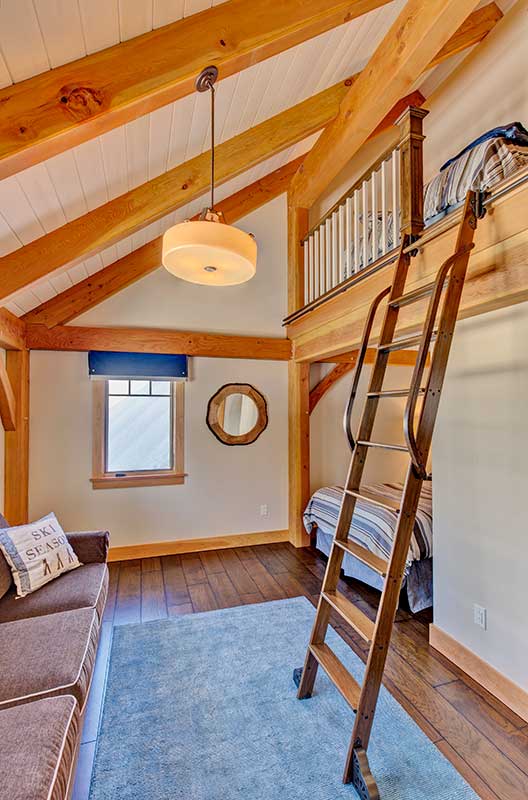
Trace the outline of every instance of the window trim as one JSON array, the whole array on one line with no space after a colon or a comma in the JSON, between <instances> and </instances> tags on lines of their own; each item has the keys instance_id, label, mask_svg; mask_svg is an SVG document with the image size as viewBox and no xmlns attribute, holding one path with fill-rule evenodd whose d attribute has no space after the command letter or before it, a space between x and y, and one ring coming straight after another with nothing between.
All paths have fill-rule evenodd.
<instances>
[{"instance_id":1,"label":"window trim","mask_svg":"<svg viewBox=\"0 0 528 800\"><path fill-rule=\"evenodd\" d=\"M92 474L91 481L93 489L125 488L181 484L185 483L184 460L184 381L172 381L172 405L173 409L172 428L172 444L173 468L168 470L119 472L119 473L105 471L106 459L106 389L108 380L92 380L93 413L92 436Z\"/></svg>"}]
</instances>

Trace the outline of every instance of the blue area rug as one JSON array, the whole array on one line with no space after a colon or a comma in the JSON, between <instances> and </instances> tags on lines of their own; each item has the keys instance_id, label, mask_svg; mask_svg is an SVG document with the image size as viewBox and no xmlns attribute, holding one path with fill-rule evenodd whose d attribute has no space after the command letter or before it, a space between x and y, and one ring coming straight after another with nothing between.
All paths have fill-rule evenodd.
<instances>
[{"instance_id":1,"label":"blue area rug","mask_svg":"<svg viewBox=\"0 0 528 800\"><path fill-rule=\"evenodd\" d=\"M340 783L354 715L320 668L313 698L298 702L291 670L302 664L315 610L303 597L115 628L107 689L89 800L358 800L354 788ZM369 751L370 764L383 800L478 800L477 796L387 691L382 690ZM359 680L364 665L332 629L327 641Z\"/></svg>"}]
</instances>

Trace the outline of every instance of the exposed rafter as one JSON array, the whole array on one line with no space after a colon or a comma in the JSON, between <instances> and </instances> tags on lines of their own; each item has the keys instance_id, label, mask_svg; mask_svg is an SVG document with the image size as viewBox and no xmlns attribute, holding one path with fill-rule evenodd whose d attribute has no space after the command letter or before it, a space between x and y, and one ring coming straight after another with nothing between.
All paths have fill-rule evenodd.
<instances>
[{"instance_id":1,"label":"exposed rafter","mask_svg":"<svg viewBox=\"0 0 528 800\"><path fill-rule=\"evenodd\" d=\"M80 259L100 250L203 194L209 183L209 154L204 153L69 223L0 259L0 299L14 293L72 260ZM358 80L356 76L328 89L220 145L217 149L218 183L223 183L319 130L333 120L339 111L341 100ZM489 15L486 23L478 10L453 37L453 52L459 52L465 42L468 47L482 39L495 23ZM401 107L401 99L388 114L372 135L393 123ZM452 54L449 42L442 50L443 60ZM470 24L476 14L480 15L474 25ZM420 104L414 93L411 101Z\"/></svg>"},{"instance_id":2,"label":"exposed rafter","mask_svg":"<svg viewBox=\"0 0 528 800\"><path fill-rule=\"evenodd\" d=\"M59 326L49 329L43 325L27 324L27 343L30 350L82 351L97 350L105 351L163 353L179 353L190 356L276 360L284 361L291 359L291 343L287 338L255 337L147 328Z\"/></svg>"},{"instance_id":3,"label":"exposed rafter","mask_svg":"<svg viewBox=\"0 0 528 800\"><path fill-rule=\"evenodd\" d=\"M157 238L40 305L23 316L26 322L43 324L49 327L66 323L115 294L159 267L161 263L162 237ZM216 205L217 210L223 213L226 222L231 225L244 216L286 191L291 178L302 161L301 157L278 169L222 201Z\"/></svg>"},{"instance_id":4,"label":"exposed rafter","mask_svg":"<svg viewBox=\"0 0 528 800\"><path fill-rule=\"evenodd\" d=\"M220 5L34 77L0 91L1 120L0 125L0 179L5 177L169 103L193 92L195 77L206 64L217 64L223 78L375 9L390 0L290 0L275 4L265 0L230 0L229 4Z\"/></svg>"},{"instance_id":5,"label":"exposed rafter","mask_svg":"<svg viewBox=\"0 0 528 800\"><path fill-rule=\"evenodd\" d=\"M309 208L361 147L397 100L411 89L415 82L442 51L453 36L458 39L456 31L478 4L478 0L419 0L407 0L406 4L363 70L341 102L338 115L326 128L308 155L293 180L290 193L292 206Z\"/></svg>"}]
</instances>

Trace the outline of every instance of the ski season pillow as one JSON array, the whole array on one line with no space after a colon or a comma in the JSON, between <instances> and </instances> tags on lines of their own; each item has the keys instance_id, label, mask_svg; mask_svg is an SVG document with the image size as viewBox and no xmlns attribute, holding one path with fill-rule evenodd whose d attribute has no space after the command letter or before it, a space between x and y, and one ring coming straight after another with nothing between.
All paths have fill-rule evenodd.
<instances>
[{"instance_id":1,"label":"ski season pillow","mask_svg":"<svg viewBox=\"0 0 528 800\"><path fill-rule=\"evenodd\" d=\"M55 515L52 513L35 522L5 529L0 529L0 548L11 569L19 598L27 595L64 573L81 566L79 561Z\"/></svg>"}]
</instances>

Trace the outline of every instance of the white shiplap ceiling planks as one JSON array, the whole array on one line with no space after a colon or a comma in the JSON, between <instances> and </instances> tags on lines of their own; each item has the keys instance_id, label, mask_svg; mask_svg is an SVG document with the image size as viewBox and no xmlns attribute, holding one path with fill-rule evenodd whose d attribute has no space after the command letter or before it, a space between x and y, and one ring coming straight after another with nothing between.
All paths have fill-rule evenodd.
<instances>
[{"instance_id":1,"label":"white shiplap ceiling planks","mask_svg":"<svg viewBox=\"0 0 528 800\"><path fill-rule=\"evenodd\" d=\"M209 141L209 96L194 94L137 119L0 182L0 256L10 252L208 149ZM0 81L5 85L59 65L212 6L211 0L4 0L0 4ZM216 97L217 142L226 140L362 69L404 4L404 0L395 0L391 3L219 82ZM161 234L168 226L197 212L203 203L201 198L78 264L71 264L10 298L6 304L15 314L23 313ZM218 188L218 198L227 196L308 150L316 137L311 137Z\"/></svg>"}]
</instances>

